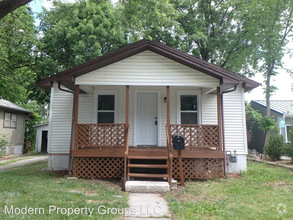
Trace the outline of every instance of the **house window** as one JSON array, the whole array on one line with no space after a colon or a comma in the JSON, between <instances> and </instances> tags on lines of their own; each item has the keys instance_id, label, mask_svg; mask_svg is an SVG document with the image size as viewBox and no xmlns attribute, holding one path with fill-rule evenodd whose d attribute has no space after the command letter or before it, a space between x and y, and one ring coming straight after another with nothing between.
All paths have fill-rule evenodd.
<instances>
[{"instance_id":1,"label":"house window","mask_svg":"<svg viewBox=\"0 0 293 220\"><path fill-rule=\"evenodd\" d=\"M180 95L180 114L181 124L198 124L198 106L197 95Z\"/></svg>"},{"instance_id":2,"label":"house window","mask_svg":"<svg viewBox=\"0 0 293 220\"><path fill-rule=\"evenodd\" d=\"M97 119L97 123L114 123L115 117L115 95L98 95L98 102Z\"/></svg>"},{"instance_id":3,"label":"house window","mask_svg":"<svg viewBox=\"0 0 293 220\"><path fill-rule=\"evenodd\" d=\"M11 128L16 128L16 123L17 115L12 113L5 112L4 115L4 126L2 127Z\"/></svg>"}]
</instances>

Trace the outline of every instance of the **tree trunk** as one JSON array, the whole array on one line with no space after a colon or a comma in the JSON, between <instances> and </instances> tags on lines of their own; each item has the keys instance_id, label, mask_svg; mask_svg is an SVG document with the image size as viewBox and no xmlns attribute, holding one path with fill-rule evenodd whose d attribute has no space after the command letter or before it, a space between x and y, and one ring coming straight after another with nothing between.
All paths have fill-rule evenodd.
<instances>
[{"instance_id":1,"label":"tree trunk","mask_svg":"<svg viewBox=\"0 0 293 220\"><path fill-rule=\"evenodd\" d=\"M270 89L271 70L268 68L267 74L266 85L266 116L268 119L271 115L270 104L270 98L271 94ZM265 132L265 136L263 150L263 159L267 159L267 155L265 151L265 147L268 143L270 135L270 130L268 130Z\"/></svg>"},{"instance_id":2,"label":"tree trunk","mask_svg":"<svg viewBox=\"0 0 293 220\"><path fill-rule=\"evenodd\" d=\"M0 2L0 19L4 18L5 16L13 11L18 8L32 1L33 0L3 0L1 1Z\"/></svg>"}]
</instances>

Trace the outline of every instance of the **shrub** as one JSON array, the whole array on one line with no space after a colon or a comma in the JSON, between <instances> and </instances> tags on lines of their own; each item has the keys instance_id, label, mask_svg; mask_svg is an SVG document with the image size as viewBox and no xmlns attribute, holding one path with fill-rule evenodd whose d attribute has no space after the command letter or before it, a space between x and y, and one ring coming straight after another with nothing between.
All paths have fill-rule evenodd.
<instances>
[{"instance_id":1,"label":"shrub","mask_svg":"<svg viewBox=\"0 0 293 220\"><path fill-rule=\"evenodd\" d=\"M271 159L272 160L280 160L280 156L281 158L283 151L284 153L285 144L286 146L285 141L283 135L280 134L276 132L274 134L270 135L268 143L265 147L265 151L267 154Z\"/></svg>"},{"instance_id":2,"label":"shrub","mask_svg":"<svg viewBox=\"0 0 293 220\"><path fill-rule=\"evenodd\" d=\"M8 139L6 135L4 134L0 134L0 156L6 155L6 148L8 144Z\"/></svg>"}]
</instances>

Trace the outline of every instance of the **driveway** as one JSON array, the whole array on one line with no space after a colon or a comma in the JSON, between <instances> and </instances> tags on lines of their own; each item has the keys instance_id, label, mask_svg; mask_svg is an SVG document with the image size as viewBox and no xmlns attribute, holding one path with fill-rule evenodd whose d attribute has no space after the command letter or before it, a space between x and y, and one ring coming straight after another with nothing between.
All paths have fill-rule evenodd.
<instances>
[{"instance_id":1,"label":"driveway","mask_svg":"<svg viewBox=\"0 0 293 220\"><path fill-rule=\"evenodd\" d=\"M26 159L16 162L6 165L0 166L0 172L11 170L16 168L20 168L25 166L26 165L36 162L40 161L44 161L48 160L48 156L47 155L45 156L37 156L29 157Z\"/></svg>"}]
</instances>

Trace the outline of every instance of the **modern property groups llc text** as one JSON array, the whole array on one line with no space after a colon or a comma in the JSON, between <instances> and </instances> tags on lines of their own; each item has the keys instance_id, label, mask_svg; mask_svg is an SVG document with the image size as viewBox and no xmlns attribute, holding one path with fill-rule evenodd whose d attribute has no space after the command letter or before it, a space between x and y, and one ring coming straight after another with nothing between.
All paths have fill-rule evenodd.
<instances>
[{"instance_id":1,"label":"modern property groups llc text","mask_svg":"<svg viewBox=\"0 0 293 220\"><path fill-rule=\"evenodd\" d=\"M109 208L103 205L101 205L96 208L87 207L87 206L80 208L81 207L70 208L60 207L53 205L51 205L46 208L41 207L37 208L28 207L26 206L22 207L6 206L4 208L4 214L7 215L43 215L47 214L51 215L53 214L70 216L75 215L88 215L90 218L93 214L106 215L110 215L108 214L117 215L127 215L144 214L144 212L147 216L150 212L155 215L159 215L161 210L161 206L154 207L153 206L151 211L148 207L142 207L137 209L133 208L132 209L128 208L117 208L113 207Z\"/></svg>"}]
</instances>

